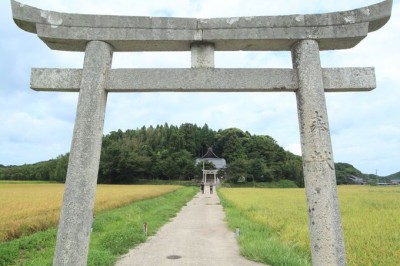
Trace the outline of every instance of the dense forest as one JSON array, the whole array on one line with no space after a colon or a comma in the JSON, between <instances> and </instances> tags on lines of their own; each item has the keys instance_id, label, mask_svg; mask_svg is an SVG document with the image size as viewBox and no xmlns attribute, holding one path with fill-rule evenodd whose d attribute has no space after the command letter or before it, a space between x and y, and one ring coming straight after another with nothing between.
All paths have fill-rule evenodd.
<instances>
[{"instance_id":1,"label":"dense forest","mask_svg":"<svg viewBox=\"0 0 400 266\"><path fill-rule=\"evenodd\" d=\"M216 131L209 128L206 124L200 127L195 124L186 123L179 126L165 124L154 127L143 127L139 129L123 131L114 131L104 136L99 170L98 183L132 183L142 180L198 180L202 177L201 166L194 164L195 159L206 153L208 148L212 147L215 154L225 159L227 163L227 168L219 173L220 177L227 182L236 182L240 180L260 182L278 181L284 179L293 181L300 187L304 187L301 157L293 154L280 147L272 137L265 135L253 135L236 128L230 128ZM68 153L51 160L34 164L18 166L0 166L0 179L17 180L43 180L61 182L65 182L68 160ZM362 176L362 173L348 164L340 163L336 165L338 183L346 183L346 176L351 175ZM213 165L208 164L207 168L212 169Z\"/></svg>"}]
</instances>

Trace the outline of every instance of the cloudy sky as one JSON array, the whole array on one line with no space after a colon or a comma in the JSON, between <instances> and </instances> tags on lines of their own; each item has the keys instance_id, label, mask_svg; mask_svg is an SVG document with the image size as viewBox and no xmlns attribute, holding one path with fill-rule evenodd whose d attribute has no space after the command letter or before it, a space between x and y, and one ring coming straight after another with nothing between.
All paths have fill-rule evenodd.
<instances>
[{"instance_id":1,"label":"cloudy sky","mask_svg":"<svg viewBox=\"0 0 400 266\"><path fill-rule=\"evenodd\" d=\"M13 23L9 0L1 0L0 8L0 165L17 165L47 160L69 151L72 135L78 97L77 93L36 92L29 89L30 69L34 67L80 68L83 64L83 53L52 51L35 35L21 30ZM390 21L381 29L368 35L358 46L349 50L321 52L321 63L323 67L375 67L378 89L368 92L327 93L326 97L335 162L348 162L365 173L377 173L383 176L400 171L400 54L397 47L400 42L400 2L395 1ZM201 126L206 123L214 130L236 127L254 134L270 135L285 149L300 155L300 140L295 97L293 93L126 93L122 94L109 94L104 132L139 128L145 125L195 123ZM128 15L137 16L165 16L202 18L320 13L352 9L380 2L378 0L341 0L331 1L309 0L286 0L282 1L262 0L171 0L162 1L152 0L140 0L21 0L22 3L43 9L73 13ZM215 52L215 67L250 68L291 68L290 52ZM148 68L155 67L190 68L190 53L114 53L113 68Z\"/></svg>"}]
</instances>

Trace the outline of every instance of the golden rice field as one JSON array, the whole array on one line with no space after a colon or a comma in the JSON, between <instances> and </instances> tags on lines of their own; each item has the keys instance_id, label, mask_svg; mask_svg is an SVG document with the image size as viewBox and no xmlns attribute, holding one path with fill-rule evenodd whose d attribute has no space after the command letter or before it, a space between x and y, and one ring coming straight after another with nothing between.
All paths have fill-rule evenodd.
<instances>
[{"instance_id":1,"label":"golden rice field","mask_svg":"<svg viewBox=\"0 0 400 266\"><path fill-rule=\"evenodd\" d=\"M62 201L64 186L63 184L52 184L48 183L34 184L18 183L10 184L0 183L0 242L6 241L11 239L56 225L58 222ZM125 205L143 199L155 197L178 189L181 186L165 185L98 185L96 194L95 211L96 213Z\"/></svg>"},{"instance_id":2,"label":"golden rice field","mask_svg":"<svg viewBox=\"0 0 400 266\"><path fill-rule=\"evenodd\" d=\"M342 186L338 187L348 264L349 265L400 265L400 187ZM248 218L257 223L272 228L281 242L298 247L303 250L309 251L308 221L305 194L304 189L267 189L235 188L222 188L219 192Z\"/></svg>"}]
</instances>

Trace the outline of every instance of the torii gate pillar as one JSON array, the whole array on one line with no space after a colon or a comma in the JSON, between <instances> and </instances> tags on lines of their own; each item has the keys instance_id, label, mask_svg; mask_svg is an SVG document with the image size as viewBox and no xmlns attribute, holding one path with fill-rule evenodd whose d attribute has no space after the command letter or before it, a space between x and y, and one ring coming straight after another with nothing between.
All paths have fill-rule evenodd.
<instances>
[{"instance_id":1,"label":"torii gate pillar","mask_svg":"<svg viewBox=\"0 0 400 266\"><path fill-rule=\"evenodd\" d=\"M297 73L299 88L296 92L303 162L304 179L306 191L311 243L311 251L314 265L346 265L346 257L339 204L336 186L336 179L326 105L320 61L318 43L314 40L302 40L295 44L292 51L293 67Z\"/></svg>"},{"instance_id":2,"label":"torii gate pillar","mask_svg":"<svg viewBox=\"0 0 400 266\"><path fill-rule=\"evenodd\" d=\"M77 110L76 119L70 153L62 207L57 236L56 250L53 265L86 265L90 235L90 230L93 219L94 204L102 141L104 120L107 96L106 85L108 74L111 67L113 48L105 42L96 41L92 41L87 44Z\"/></svg>"}]
</instances>

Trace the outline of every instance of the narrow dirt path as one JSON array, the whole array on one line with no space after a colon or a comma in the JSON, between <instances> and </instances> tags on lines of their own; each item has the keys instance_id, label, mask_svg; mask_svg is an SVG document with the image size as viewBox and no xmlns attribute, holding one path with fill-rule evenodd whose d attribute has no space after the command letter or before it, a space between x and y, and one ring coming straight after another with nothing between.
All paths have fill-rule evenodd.
<instances>
[{"instance_id":1,"label":"narrow dirt path","mask_svg":"<svg viewBox=\"0 0 400 266\"><path fill-rule=\"evenodd\" d=\"M229 231L224 221L225 215L218 197L216 193L212 194L206 189L204 194L198 193L177 215L171 222L165 225L152 237L146 242L133 249L127 254L121 257L115 266L152 266L175 265L193 265L222 266L220 265L238 266L265 265L247 260L239 255L239 249L233 232Z\"/></svg>"}]
</instances>

